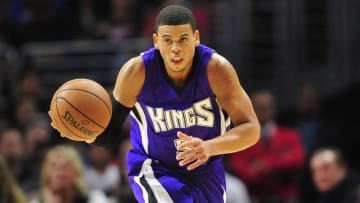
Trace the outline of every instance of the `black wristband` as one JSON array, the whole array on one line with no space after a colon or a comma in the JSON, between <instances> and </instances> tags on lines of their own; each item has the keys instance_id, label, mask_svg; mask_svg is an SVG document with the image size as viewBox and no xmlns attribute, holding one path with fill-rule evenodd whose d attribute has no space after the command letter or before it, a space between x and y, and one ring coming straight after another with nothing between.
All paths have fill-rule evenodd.
<instances>
[{"instance_id":1,"label":"black wristband","mask_svg":"<svg viewBox=\"0 0 360 203\"><path fill-rule=\"evenodd\" d=\"M112 113L116 113L116 115L117 119L114 119L114 115L113 115L109 125L102 134L98 136L96 140L93 143L94 145L103 147L107 149L112 151L116 149L119 145L122 139L122 138L121 134L115 133L110 131L109 128L113 125L119 125L123 126L124 123L127 118L131 108L125 106L120 103L117 103L116 109L117 110Z\"/></svg>"}]
</instances>

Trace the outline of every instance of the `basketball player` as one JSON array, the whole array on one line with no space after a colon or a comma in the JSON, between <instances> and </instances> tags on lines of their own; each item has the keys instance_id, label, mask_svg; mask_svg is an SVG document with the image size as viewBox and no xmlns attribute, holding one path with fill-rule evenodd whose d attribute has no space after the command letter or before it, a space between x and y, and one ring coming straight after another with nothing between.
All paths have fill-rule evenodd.
<instances>
[{"instance_id":1,"label":"basketball player","mask_svg":"<svg viewBox=\"0 0 360 203\"><path fill-rule=\"evenodd\" d=\"M135 57L126 62L120 70L118 75L113 93L114 98L119 102L124 121L128 114L131 124L131 142L133 147L127 155L127 162L129 181L138 202L225 202L226 197L224 168L221 155L245 149L255 144L259 138L259 124L247 94L241 86L234 67L223 57L207 46L200 44L200 34L196 27L194 18L191 11L183 6L171 5L162 9L156 19L155 32L153 36L154 47ZM113 144L117 145L118 138L109 136L98 136L95 143L109 147Z\"/></svg>"}]
</instances>

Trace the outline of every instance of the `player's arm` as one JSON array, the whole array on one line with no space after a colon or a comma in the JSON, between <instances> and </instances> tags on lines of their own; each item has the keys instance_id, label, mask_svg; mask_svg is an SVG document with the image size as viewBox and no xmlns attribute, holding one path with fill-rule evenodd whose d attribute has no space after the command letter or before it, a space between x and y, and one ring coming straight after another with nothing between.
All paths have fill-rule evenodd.
<instances>
[{"instance_id":1,"label":"player's arm","mask_svg":"<svg viewBox=\"0 0 360 203\"><path fill-rule=\"evenodd\" d=\"M135 104L139 93L144 83L145 77L145 73L144 64L140 55L131 59L126 63L124 65L120 70L116 80L115 86L113 91L113 95L115 99L119 104L129 108L132 108Z\"/></svg>"},{"instance_id":2,"label":"player's arm","mask_svg":"<svg viewBox=\"0 0 360 203\"><path fill-rule=\"evenodd\" d=\"M112 125L123 125L131 109L135 104L138 95L141 89L144 82L145 77L145 73L144 66L141 56L136 57L132 58L123 65L118 73L113 92L113 97L118 103L118 109L117 113L119 118L118 123ZM104 135L100 136L95 140L94 144L105 147L111 149L119 144L121 138L118 134L104 133Z\"/></svg>"},{"instance_id":3,"label":"player's arm","mask_svg":"<svg viewBox=\"0 0 360 203\"><path fill-rule=\"evenodd\" d=\"M223 57L214 53L208 65L207 73L210 85L220 105L229 115L235 127L214 139L204 141L198 138L179 132L177 134L180 139L181 139L186 141L178 147L178 150L189 148L191 149L181 153L176 157L180 166L188 165L188 171L196 168L207 161L212 156L236 152L247 148L255 144L258 140L260 136L260 126L251 102L247 94L240 84L237 74L233 66Z\"/></svg>"},{"instance_id":4,"label":"player's arm","mask_svg":"<svg viewBox=\"0 0 360 203\"><path fill-rule=\"evenodd\" d=\"M234 125L234 127L223 135L207 142L207 144L211 150L211 155L216 155L236 152L247 148L255 144L258 140L260 136L260 125L250 100L247 94L241 85L234 67L223 57L215 53L209 63L208 68L208 78L212 89L221 107L226 111Z\"/></svg>"}]
</instances>

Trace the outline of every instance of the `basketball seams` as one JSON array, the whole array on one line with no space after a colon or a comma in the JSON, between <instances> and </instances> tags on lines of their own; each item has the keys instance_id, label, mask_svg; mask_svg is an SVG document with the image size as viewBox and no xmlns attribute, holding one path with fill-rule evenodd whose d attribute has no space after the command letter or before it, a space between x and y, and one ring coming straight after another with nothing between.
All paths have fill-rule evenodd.
<instances>
[{"instance_id":1,"label":"basketball seams","mask_svg":"<svg viewBox=\"0 0 360 203\"><path fill-rule=\"evenodd\" d=\"M105 100L97 95L89 91L77 88L69 88L67 89L62 89L57 92L57 94L63 91L74 90L78 91L85 92L96 97L98 99L105 105L107 109L110 113L111 116L111 112L112 112L110 107L107 104Z\"/></svg>"},{"instance_id":2,"label":"basketball seams","mask_svg":"<svg viewBox=\"0 0 360 203\"><path fill-rule=\"evenodd\" d=\"M56 99L56 100L58 99L62 99L72 107L78 112L86 118L90 120L92 122L99 127L103 128L104 129L106 128L104 127L100 124L92 119L87 115L85 114L81 111L75 106L68 101L65 97L59 97L59 95Z\"/></svg>"}]
</instances>

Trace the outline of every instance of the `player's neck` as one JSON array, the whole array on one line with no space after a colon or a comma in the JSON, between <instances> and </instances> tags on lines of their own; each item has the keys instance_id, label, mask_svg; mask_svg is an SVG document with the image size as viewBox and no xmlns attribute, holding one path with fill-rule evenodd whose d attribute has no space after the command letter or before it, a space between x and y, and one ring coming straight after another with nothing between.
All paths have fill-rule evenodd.
<instances>
[{"instance_id":1,"label":"player's neck","mask_svg":"<svg viewBox=\"0 0 360 203\"><path fill-rule=\"evenodd\" d=\"M188 74L189 76L190 69L186 69L186 70L179 72L166 71L172 85L178 89L181 89L185 84L187 80Z\"/></svg>"}]
</instances>

